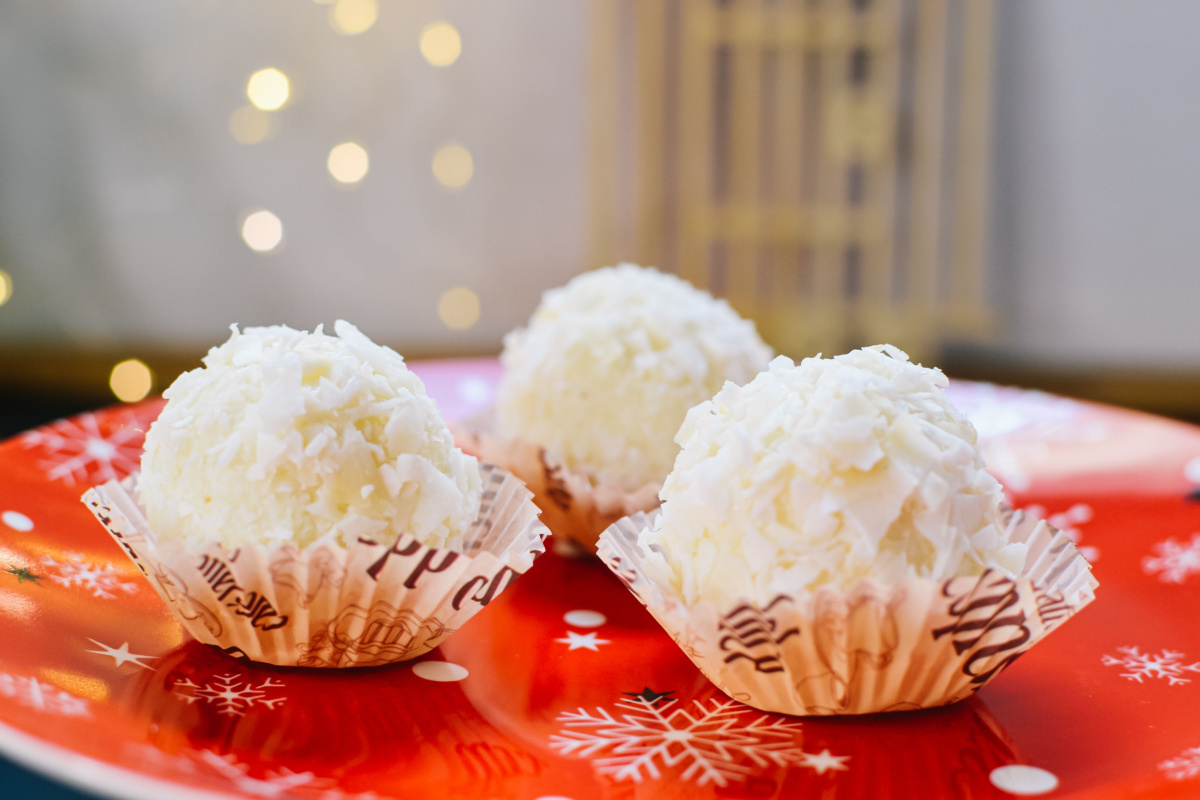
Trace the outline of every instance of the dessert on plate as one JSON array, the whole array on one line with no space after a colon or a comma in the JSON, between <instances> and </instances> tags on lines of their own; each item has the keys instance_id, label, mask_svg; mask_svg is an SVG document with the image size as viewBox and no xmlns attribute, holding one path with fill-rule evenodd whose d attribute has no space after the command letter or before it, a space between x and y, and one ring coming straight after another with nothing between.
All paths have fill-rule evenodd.
<instances>
[{"instance_id":1,"label":"dessert on plate","mask_svg":"<svg viewBox=\"0 0 1200 800\"><path fill-rule=\"evenodd\" d=\"M465 448L510 469L529 484L552 532L591 551L601 530L622 516L657 506L657 493L678 451L672 437L691 407L711 397L726 381L745 382L766 366L771 355L750 321L740 318L728 304L674 276L628 263L581 274L564 286L547 292L526 327L507 334L501 359L504 370L494 410L484 417L468 421L456 431Z\"/></svg>"},{"instance_id":2,"label":"dessert on plate","mask_svg":"<svg viewBox=\"0 0 1200 800\"><path fill-rule=\"evenodd\" d=\"M1002 488L984 468L972 424L946 400L942 372L912 364L900 350L884 344L828 359L810 358L797 365L782 356L744 387L731 384L690 411L676 438L681 450L661 492L662 509L620 520L601 536L600 557L623 578L708 677L734 698L767 710L798 714L858 713L939 705L965 698L1092 599L1096 581L1066 535L1005 505Z\"/></svg>"},{"instance_id":3,"label":"dessert on plate","mask_svg":"<svg viewBox=\"0 0 1200 800\"><path fill-rule=\"evenodd\" d=\"M121 483L111 482L86 493L83 500L142 569L193 637L237 655L280 665L334 667L371 665L413 658L435 647L532 564L547 533L525 487L509 473L461 453L421 381L395 352L372 342L349 323L338 321L333 336L278 326L237 330L204 358L204 367L181 375L165 393L168 403L147 434L140 472Z\"/></svg>"}]
</instances>

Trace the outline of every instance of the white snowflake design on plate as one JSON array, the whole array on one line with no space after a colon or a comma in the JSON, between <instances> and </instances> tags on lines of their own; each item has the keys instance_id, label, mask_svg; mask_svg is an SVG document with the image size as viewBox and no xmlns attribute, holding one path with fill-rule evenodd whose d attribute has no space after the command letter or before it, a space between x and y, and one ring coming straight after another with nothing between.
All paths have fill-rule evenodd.
<instances>
[{"instance_id":1,"label":"white snowflake design on plate","mask_svg":"<svg viewBox=\"0 0 1200 800\"><path fill-rule=\"evenodd\" d=\"M1097 547L1083 545L1081 527L1085 524L1092 521L1094 513L1090 505L1083 503L1076 503L1064 511L1048 515L1045 507L1039 504L1032 504L1025 507L1025 511L1036 518L1043 519L1048 523L1061 531L1076 544L1078 550L1088 562L1094 563L1099 559L1100 553Z\"/></svg>"},{"instance_id":2,"label":"white snowflake design on plate","mask_svg":"<svg viewBox=\"0 0 1200 800\"><path fill-rule=\"evenodd\" d=\"M285 685L268 677L255 687L250 680L241 680L237 674L225 674L205 683L202 687L185 677L174 685L173 693L191 704L201 701L216 705L219 714L230 716L242 716L246 711L259 705L272 709L286 700L285 696L269 697L268 690L281 688Z\"/></svg>"},{"instance_id":3,"label":"white snowflake design on plate","mask_svg":"<svg viewBox=\"0 0 1200 800\"><path fill-rule=\"evenodd\" d=\"M1179 756L1159 762L1158 768L1164 772L1169 779L1179 781L1194 778L1200 775L1200 747L1194 747L1183 751Z\"/></svg>"},{"instance_id":4,"label":"white snowflake design on plate","mask_svg":"<svg viewBox=\"0 0 1200 800\"><path fill-rule=\"evenodd\" d=\"M1099 441L1109 434L1107 423L1087 419L1082 413L1084 406L1076 401L1039 392L979 383L951 381L946 394L975 426L988 468L1009 491L1028 491L1032 486L1036 465L1052 458L1056 443Z\"/></svg>"},{"instance_id":5,"label":"white snowflake design on plate","mask_svg":"<svg viewBox=\"0 0 1200 800\"><path fill-rule=\"evenodd\" d=\"M63 586L81 588L91 593L94 597L102 599L115 599L119 592L129 595L139 590L138 583L124 579L122 571L111 564L103 565L88 560L80 553L67 553L63 555L70 561L61 561L49 556L44 557L39 561L46 570L46 577Z\"/></svg>"},{"instance_id":6,"label":"white snowflake design on plate","mask_svg":"<svg viewBox=\"0 0 1200 800\"><path fill-rule=\"evenodd\" d=\"M196 760L210 768L214 772L229 781L241 792L262 797L276 797L284 793L292 793L299 788L316 788L312 785L319 781L312 772L295 773L283 767L278 771L267 771L262 779L251 777L249 766L240 762L232 755L219 755L211 750L196 751ZM321 779L320 783L328 784L328 779Z\"/></svg>"},{"instance_id":7,"label":"white snowflake design on plate","mask_svg":"<svg viewBox=\"0 0 1200 800\"><path fill-rule=\"evenodd\" d=\"M951 382L946 392L952 402L967 416L983 440L1003 437L1032 427L1042 429L1059 427L1072 422L1078 417L1082 407L1077 401L1038 391L1025 390L985 383Z\"/></svg>"},{"instance_id":8,"label":"white snowflake design on plate","mask_svg":"<svg viewBox=\"0 0 1200 800\"><path fill-rule=\"evenodd\" d=\"M99 415L92 413L86 413L74 418L64 419L26 433L21 439L26 448L38 448L45 457L39 463L49 481L62 481L68 486L97 484L122 479L137 467L140 461L145 430L149 424L131 411L118 411L120 422L106 435L101 432Z\"/></svg>"},{"instance_id":9,"label":"white snowflake design on plate","mask_svg":"<svg viewBox=\"0 0 1200 800\"><path fill-rule=\"evenodd\" d=\"M1122 677L1142 683L1144 678L1165 679L1172 686L1189 683L1190 679L1183 676L1185 672L1200 673L1200 663L1183 664L1184 653L1162 650L1159 654L1141 653L1138 647L1117 647L1120 656L1102 655L1102 663L1107 666L1120 666L1128 671L1120 673Z\"/></svg>"},{"instance_id":10,"label":"white snowflake design on plate","mask_svg":"<svg viewBox=\"0 0 1200 800\"><path fill-rule=\"evenodd\" d=\"M0 673L0 696L15 698L18 703L42 712L66 716L90 716L89 701L57 688L32 677Z\"/></svg>"},{"instance_id":11,"label":"white snowflake design on plate","mask_svg":"<svg viewBox=\"0 0 1200 800\"><path fill-rule=\"evenodd\" d=\"M223 755L211 750L185 749L176 754L171 754L149 745L128 747L129 754L139 762L186 775L217 778L230 783L243 794L261 797L297 796L313 800L388 800L372 791L351 794L338 789L333 779L318 777L310 771L296 773L286 767L266 770L262 777L251 776L251 767L229 754Z\"/></svg>"},{"instance_id":12,"label":"white snowflake design on plate","mask_svg":"<svg viewBox=\"0 0 1200 800\"><path fill-rule=\"evenodd\" d=\"M712 783L719 787L748 778L754 767L785 766L795 763L823 773L828 770L845 770L848 757L805 753L793 743L801 724L776 718L733 701L711 700L709 706L696 700L691 708L675 707L676 699L646 688L642 693L617 700L617 717L604 708L566 712L556 718L565 728L551 738L550 746L564 755L587 757L608 753L591 761L597 773L621 780L659 779L663 768L682 767L681 777L702 786Z\"/></svg>"},{"instance_id":13,"label":"white snowflake design on plate","mask_svg":"<svg viewBox=\"0 0 1200 800\"><path fill-rule=\"evenodd\" d=\"M1157 575L1158 579L1165 583L1183 584L1189 575L1200 573L1200 533L1193 533L1189 543L1178 542L1172 537L1153 545L1152 550L1154 555L1145 557L1142 562L1144 572L1148 575Z\"/></svg>"}]
</instances>

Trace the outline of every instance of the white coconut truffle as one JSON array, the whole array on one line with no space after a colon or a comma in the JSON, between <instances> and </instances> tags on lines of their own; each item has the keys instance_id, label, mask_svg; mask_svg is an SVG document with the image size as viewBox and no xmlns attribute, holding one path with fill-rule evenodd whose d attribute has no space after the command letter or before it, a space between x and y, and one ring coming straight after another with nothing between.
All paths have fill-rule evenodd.
<instances>
[{"instance_id":1,"label":"white coconut truffle","mask_svg":"<svg viewBox=\"0 0 1200 800\"><path fill-rule=\"evenodd\" d=\"M743 387L728 384L714 398L691 409L676 438L682 449L660 495L664 503L656 526L639 537L651 568L662 571L689 604L704 599L724 606L743 598L764 604L780 593L800 596L828 585L844 590L864 577L891 584L910 577L946 578L980 573L989 566L1014 574L1023 567L1026 545L1006 542L1001 517L1002 489L985 470L972 424L943 396L947 378L938 370L910 364L905 353L887 344L828 359L808 358L798 366L786 357L775 358L768 370Z\"/></svg>"},{"instance_id":2,"label":"white coconut truffle","mask_svg":"<svg viewBox=\"0 0 1200 800\"><path fill-rule=\"evenodd\" d=\"M672 438L692 406L711 397L728 380L743 383L765 368L772 354L750 322L739 317L728 304L674 276L626 263L582 274L563 287L547 291L527 327L507 334L501 359L505 370L496 401L500 434L539 444L568 468L631 491L665 478L678 451Z\"/></svg>"},{"instance_id":3,"label":"white coconut truffle","mask_svg":"<svg viewBox=\"0 0 1200 800\"><path fill-rule=\"evenodd\" d=\"M230 548L249 543L270 544L288 540L302 547L324 537L337 537L346 545L362 537L389 544L407 532L428 546L451 546L476 517L482 496L478 463L454 447L452 436L419 378L408 370L400 354L374 343L347 322L338 321L335 336L277 326L234 330L229 341L207 353L203 367L180 376L165 393L168 403L147 434L139 484L140 500L151 526L161 538L219 542Z\"/></svg>"}]
</instances>

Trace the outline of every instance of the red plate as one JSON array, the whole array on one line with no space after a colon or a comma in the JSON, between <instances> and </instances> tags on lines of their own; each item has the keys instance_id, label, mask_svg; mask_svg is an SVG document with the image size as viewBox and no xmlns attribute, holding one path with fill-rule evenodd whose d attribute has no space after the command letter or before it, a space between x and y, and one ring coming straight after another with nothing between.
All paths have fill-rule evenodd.
<instances>
[{"instance_id":1,"label":"red plate","mask_svg":"<svg viewBox=\"0 0 1200 800\"><path fill-rule=\"evenodd\" d=\"M1049 792L1058 797L1195 797L1200 791L1200 634L1193 616L1200 594L1200 429L1156 418L1035 393L956 383L953 399L977 421L989 461L1020 507L1037 505L1096 559L1097 601L970 700L944 709L859 718L800 719L762 713L733 702L705 680L626 590L599 564L545 555L530 572L438 650L418 661L384 668L332 671L272 668L239 661L187 639L154 592L77 499L87 486L127 472L139 458L142 433L160 407L157 403L103 411L47 426L0 445L0 749L26 765L99 793L131 798L269 797L320 800L412 797L419 793L487 798L766 797L994 798ZM490 403L499 368L493 360L414 364L448 418L460 417Z\"/></svg>"}]
</instances>

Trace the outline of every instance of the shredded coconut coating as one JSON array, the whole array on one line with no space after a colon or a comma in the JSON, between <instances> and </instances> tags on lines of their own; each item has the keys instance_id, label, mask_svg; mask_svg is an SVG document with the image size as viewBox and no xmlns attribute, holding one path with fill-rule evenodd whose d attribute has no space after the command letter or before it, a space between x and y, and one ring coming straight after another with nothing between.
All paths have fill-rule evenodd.
<instances>
[{"instance_id":1,"label":"shredded coconut coating","mask_svg":"<svg viewBox=\"0 0 1200 800\"><path fill-rule=\"evenodd\" d=\"M230 340L207 353L203 367L180 376L164 394L169 402L146 436L139 483L140 500L158 536L198 542L218 541L231 548L250 543L269 545L288 540L302 547L323 537L337 537L346 545L361 537L388 544L408 532L428 546L451 546L476 517L482 497L478 463L454 447L452 436L419 378L408 370L400 354L372 342L349 323L337 321L335 337L324 334L320 326L311 334L282 326L233 330Z\"/></svg>"},{"instance_id":2,"label":"shredded coconut coating","mask_svg":"<svg viewBox=\"0 0 1200 800\"><path fill-rule=\"evenodd\" d=\"M664 502L657 524L639 537L650 565L679 590L688 604L704 599L723 606L745 598L764 605L779 593L801 596L827 585L843 589L866 577L889 585L911 577L946 578L980 573L990 566L1014 575L1023 567L1026 545L1006 542L1001 518L1002 488L984 469L973 426L943 395L948 381L940 371L910 364L907 355L888 344L827 359L809 357L798 366L786 357L775 358L768 370L743 387L728 383L714 398L691 409L676 438L682 449L660 495Z\"/></svg>"},{"instance_id":3,"label":"shredded coconut coating","mask_svg":"<svg viewBox=\"0 0 1200 800\"><path fill-rule=\"evenodd\" d=\"M545 293L527 328L508 333L501 359L505 370L497 400L499 433L538 444L572 470L632 492L651 482L661 482L670 470L678 449L671 438L692 406L711 397L725 381L745 382L767 366L772 353L759 337L752 322L740 318L730 306L674 276L624 263L580 275L564 286Z\"/></svg>"}]
</instances>

